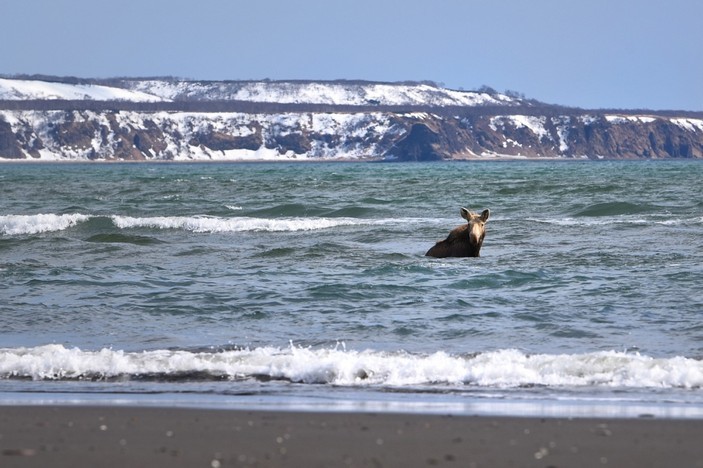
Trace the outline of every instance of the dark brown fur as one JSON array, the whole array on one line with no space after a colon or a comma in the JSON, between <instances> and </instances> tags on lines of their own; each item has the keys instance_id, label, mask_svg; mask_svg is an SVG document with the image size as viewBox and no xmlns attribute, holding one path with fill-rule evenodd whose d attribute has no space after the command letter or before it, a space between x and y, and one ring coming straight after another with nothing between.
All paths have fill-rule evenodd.
<instances>
[{"instance_id":1,"label":"dark brown fur","mask_svg":"<svg viewBox=\"0 0 703 468\"><path fill-rule=\"evenodd\" d=\"M438 258L453 257L479 257L480 251L485 234L485 225L491 212L486 208L480 215L471 212L465 208L461 208L461 216L468 221L468 223L454 228L449 234L447 238L436 243L433 247L429 249L425 255Z\"/></svg>"}]
</instances>

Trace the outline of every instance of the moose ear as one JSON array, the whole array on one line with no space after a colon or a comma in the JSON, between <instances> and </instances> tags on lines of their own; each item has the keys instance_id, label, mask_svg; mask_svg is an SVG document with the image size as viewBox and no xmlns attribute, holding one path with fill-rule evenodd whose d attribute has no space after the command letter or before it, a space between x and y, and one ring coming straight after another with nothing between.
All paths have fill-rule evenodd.
<instances>
[{"instance_id":1,"label":"moose ear","mask_svg":"<svg viewBox=\"0 0 703 468\"><path fill-rule=\"evenodd\" d=\"M468 221L470 221L472 216L471 212L467 209L462 207L460 210L461 217L467 220Z\"/></svg>"},{"instance_id":2,"label":"moose ear","mask_svg":"<svg viewBox=\"0 0 703 468\"><path fill-rule=\"evenodd\" d=\"M483 222L486 222L488 219L490 215L490 211L489 209L485 209L481 214L480 217Z\"/></svg>"}]
</instances>

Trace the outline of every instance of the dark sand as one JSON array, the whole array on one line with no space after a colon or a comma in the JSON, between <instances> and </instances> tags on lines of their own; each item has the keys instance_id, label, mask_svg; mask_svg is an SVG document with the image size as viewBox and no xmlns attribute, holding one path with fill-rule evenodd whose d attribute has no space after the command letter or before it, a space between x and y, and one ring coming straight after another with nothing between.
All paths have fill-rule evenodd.
<instances>
[{"instance_id":1,"label":"dark sand","mask_svg":"<svg viewBox=\"0 0 703 468\"><path fill-rule=\"evenodd\" d=\"M346 466L395 467L433 466L471 467L703 467L703 420L633 419L578 419L347 413L245 411L144 407L23 406L19 407L0 406L0 467L212 467L245 466L342 467Z\"/></svg>"}]
</instances>

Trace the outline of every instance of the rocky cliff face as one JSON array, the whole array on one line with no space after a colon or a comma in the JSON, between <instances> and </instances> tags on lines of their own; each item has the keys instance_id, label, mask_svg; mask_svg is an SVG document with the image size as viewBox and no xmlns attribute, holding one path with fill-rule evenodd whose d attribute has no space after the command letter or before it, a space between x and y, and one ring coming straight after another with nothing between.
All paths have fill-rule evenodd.
<instances>
[{"instance_id":1,"label":"rocky cliff face","mask_svg":"<svg viewBox=\"0 0 703 468\"><path fill-rule=\"evenodd\" d=\"M390 151L400 160L432 160L489 156L568 158L589 158L593 159L614 158L624 159L703 158L703 118L627 115L600 113L581 114L576 113L551 116L529 115L511 115L459 117L444 118L433 116L413 124Z\"/></svg>"},{"instance_id":2,"label":"rocky cliff face","mask_svg":"<svg viewBox=\"0 0 703 468\"><path fill-rule=\"evenodd\" d=\"M119 100L99 101L92 85L80 84L86 99L69 101L60 97L33 99L22 90L37 88L5 80L5 88L15 86L0 103L0 158L42 160L178 160L379 159L417 161L495 157L564 158L703 158L703 114L663 112L616 112L567 109L497 95L444 90L424 84L418 86L358 83L278 83L270 89L263 83L193 83L125 80L115 96L137 96L140 101ZM42 89L42 96L55 96L49 86ZM110 96L104 83L98 96ZM65 85L59 91L69 93Z\"/></svg>"},{"instance_id":3,"label":"rocky cliff face","mask_svg":"<svg viewBox=\"0 0 703 468\"><path fill-rule=\"evenodd\" d=\"M245 160L327 158L377 158L384 155L405 131L403 117L381 113L361 114L322 114L310 113L266 114L104 111L0 111L0 153L4 158L58 160Z\"/></svg>"}]
</instances>

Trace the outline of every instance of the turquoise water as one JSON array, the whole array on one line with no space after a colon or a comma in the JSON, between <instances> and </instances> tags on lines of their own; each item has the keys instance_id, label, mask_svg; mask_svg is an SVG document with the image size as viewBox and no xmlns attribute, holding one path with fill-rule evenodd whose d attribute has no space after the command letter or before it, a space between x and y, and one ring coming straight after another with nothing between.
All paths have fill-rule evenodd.
<instances>
[{"instance_id":1,"label":"turquoise water","mask_svg":"<svg viewBox=\"0 0 703 468\"><path fill-rule=\"evenodd\" d=\"M596 398L617 402L675 402L698 409L703 401L703 300L703 164L697 161L637 162L546 162L514 161L424 164L317 163L221 164L1 164L0 178L0 392L11 400L44 393L84 398L117 393L136 399L155 394L192 398L237 395L245 404L268 396L282 403L308 397L325 402L361 401L465 402L465 398L562 401ZM459 224L462 205L474 211L492 210L480 259L435 259L424 257L425 251Z\"/></svg>"}]
</instances>

